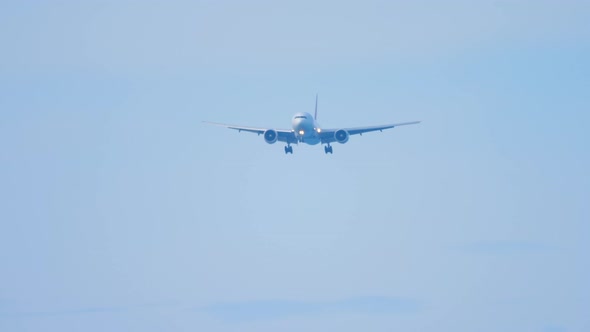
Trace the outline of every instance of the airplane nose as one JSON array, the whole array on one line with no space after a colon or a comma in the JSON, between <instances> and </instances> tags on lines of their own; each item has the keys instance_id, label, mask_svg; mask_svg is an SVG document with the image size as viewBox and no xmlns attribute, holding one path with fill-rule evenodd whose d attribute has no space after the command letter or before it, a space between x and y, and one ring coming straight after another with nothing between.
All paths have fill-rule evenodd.
<instances>
[{"instance_id":1,"label":"airplane nose","mask_svg":"<svg viewBox=\"0 0 590 332\"><path fill-rule=\"evenodd\" d=\"M302 119L293 119L292 123L294 128L296 128L298 131L302 126Z\"/></svg>"}]
</instances>

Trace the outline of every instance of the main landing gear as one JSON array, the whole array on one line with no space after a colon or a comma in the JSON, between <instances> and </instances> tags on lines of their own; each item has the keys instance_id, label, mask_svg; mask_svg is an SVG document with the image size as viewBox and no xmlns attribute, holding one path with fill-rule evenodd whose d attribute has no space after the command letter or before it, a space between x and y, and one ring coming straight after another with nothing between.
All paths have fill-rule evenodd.
<instances>
[{"instance_id":1,"label":"main landing gear","mask_svg":"<svg viewBox=\"0 0 590 332\"><path fill-rule=\"evenodd\" d=\"M328 153L333 154L333 150L332 145L331 147L328 143L328 145L324 147L325 153L328 154Z\"/></svg>"},{"instance_id":2,"label":"main landing gear","mask_svg":"<svg viewBox=\"0 0 590 332\"><path fill-rule=\"evenodd\" d=\"M287 153L293 154L293 150L292 146L288 145L284 147L285 154L289 154Z\"/></svg>"}]
</instances>

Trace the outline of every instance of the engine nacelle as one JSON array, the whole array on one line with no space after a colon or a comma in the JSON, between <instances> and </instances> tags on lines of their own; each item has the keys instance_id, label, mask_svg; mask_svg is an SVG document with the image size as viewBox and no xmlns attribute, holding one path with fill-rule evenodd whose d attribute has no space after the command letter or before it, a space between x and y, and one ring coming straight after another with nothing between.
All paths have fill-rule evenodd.
<instances>
[{"instance_id":1,"label":"engine nacelle","mask_svg":"<svg viewBox=\"0 0 590 332\"><path fill-rule=\"evenodd\" d=\"M335 140L339 143L343 144L347 142L349 139L349 134L346 130L342 129L338 129L340 130L335 131L334 136Z\"/></svg>"},{"instance_id":2,"label":"engine nacelle","mask_svg":"<svg viewBox=\"0 0 590 332\"><path fill-rule=\"evenodd\" d=\"M278 138L278 134L276 130L271 129L267 129L263 134L265 142L269 144L273 144L277 142Z\"/></svg>"}]
</instances>

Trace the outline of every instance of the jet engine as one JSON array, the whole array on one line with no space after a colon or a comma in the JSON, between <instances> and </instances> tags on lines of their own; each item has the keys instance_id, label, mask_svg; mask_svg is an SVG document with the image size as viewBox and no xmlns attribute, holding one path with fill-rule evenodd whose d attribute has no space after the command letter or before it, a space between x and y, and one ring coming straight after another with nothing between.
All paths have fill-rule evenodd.
<instances>
[{"instance_id":1,"label":"jet engine","mask_svg":"<svg viewBox=\"0 0 590 332\"><path fill-rule=\"evenodd\" d=\"M263 136L266 143L270 144L274 144L278 139L278 135L277 131L272 129L269 129L265 131Z\"/></svg>"},{"instance_id":2,"label":"jet engine","mask_svg":"<svg viewBox=\"0 0 590 332\"><path fill-rule=\"evenodd\" d=\"M337 142L342 144L346 143L349 139L349 134L346 130L342 129L338 129L334 134L334 137Z\"/></svg>"}]
</instances>

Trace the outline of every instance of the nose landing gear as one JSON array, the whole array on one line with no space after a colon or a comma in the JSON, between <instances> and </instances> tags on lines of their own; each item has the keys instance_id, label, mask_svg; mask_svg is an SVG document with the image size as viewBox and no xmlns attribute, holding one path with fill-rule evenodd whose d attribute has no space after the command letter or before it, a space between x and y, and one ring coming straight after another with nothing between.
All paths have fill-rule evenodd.
<instances>
[{"instance_id":1,"label":"nose landing gear","mask_svg":"<svg viewBox=\"0 0 590 332\"><path fill-rule=\"evenodd\" d=\"M284 147L285 154L289 154L287 153L293 154L293 150L292 146L288 145Z\"/></svg>"},{"instance_id":2,"label":"nose landing gear","mask_svg":"<svg viewBox=\"0 0 590 332\"><path fill-rule=\"evenodd\" d=\"M328 153L333 154L333 150L332 145L331 147L328 143L328 145L324 147L325 153L328 154Z\"/></svg>"}]
</instances>

